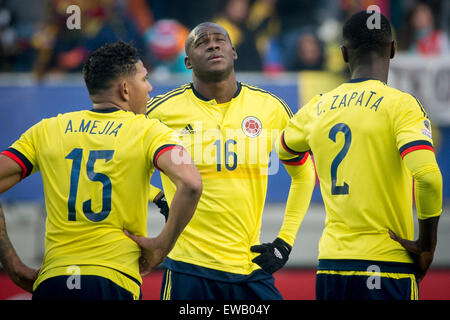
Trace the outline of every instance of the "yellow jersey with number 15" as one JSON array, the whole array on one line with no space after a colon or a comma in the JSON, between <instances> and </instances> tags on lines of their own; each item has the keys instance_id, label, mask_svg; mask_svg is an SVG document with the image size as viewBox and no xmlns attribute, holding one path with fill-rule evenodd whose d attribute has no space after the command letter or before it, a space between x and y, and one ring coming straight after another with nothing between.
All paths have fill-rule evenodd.
<instances>
[{"instance_id":1,"label":"yellow jersey with number 15","mask_svg":"<svg viewBox=\"0 0 450 320\"><path fill-rule=\"evenodd\" d=\"M17 162L23 170L22 178L39 170L42 176L47 214L46 225L44 261L34 288L47 278L70 273L72 266L78 266L82 274L103 276L110 279L139 297L141 278L139 272L138 259L141 251L138 245L124 234L124 228L135 234L146 236L147 230L147 219L149 184L151 174L155 167L155 160L162 153L181 143L171 129L157 121L148 119L143 115L138 115L114 108L105 110L82 111L63 114L41 121L29 129L9 148L1 153ZM134 283L129 277L136 279Z\"/></svg>"},{"instance_id":2,"label":"yellow jersey with number 15","mask_svg":"<svg viewBox=\"0 0 450 320\"><path fill-rule=\"evenodd\" d=\"M319 259L356 259L401 262L412 263L410 256L400 244L390 238L387 230L391 230L401 237L412 240L414 235L412 175L401 159L409 152L420 149L427 149L433 151L430 122L421 103L411 95L392 88L380 81L367 79L355 79L341 85L328 93L316 96L292 118L281 136L281 145L280 158L309 150L313 153L326 212L325 228L319 243ZM441 212L431 212L428 217L437 216Z\"/></svg>"}]
</instances>

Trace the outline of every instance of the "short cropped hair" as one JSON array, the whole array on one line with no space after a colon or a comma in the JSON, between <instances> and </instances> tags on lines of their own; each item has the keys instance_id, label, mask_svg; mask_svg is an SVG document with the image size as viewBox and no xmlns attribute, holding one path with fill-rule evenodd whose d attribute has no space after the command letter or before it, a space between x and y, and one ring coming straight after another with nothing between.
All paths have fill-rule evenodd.
<instances>
[{"instance_id":1,"label":"short cropped hair","mask_svg":"<svg viewBox=\"0 0 450 320\"><path fill-rule=\"evenodd\" d=\"M113 43L108 43L97 49L89 56L83 68L83 75L89 94L92 95L96 94L111 87L114 81L123 76L133 76L137 71L135 64L140 60L138 50L130 44L121 41Z\"/></svg>"},{"instance_id":2,"label":"short cropped hair","mask_svg":"<svg viewBox=\"0 0 450 320\"><path fill-rule=\"evenodd\" d=\"M385 48L389 46L392 40L392 33L390 24L387 18L379 12L375 13L380 15L379 25L372 25L372 22L368 20L373 18L373 13L368 13L365 11L360 11L349 18L345 23L343 27L343 37L350 49L354 49L360 54L365 54L371 52L377 52L381 54L385 52Z\"/></svg>"}]
</instances>

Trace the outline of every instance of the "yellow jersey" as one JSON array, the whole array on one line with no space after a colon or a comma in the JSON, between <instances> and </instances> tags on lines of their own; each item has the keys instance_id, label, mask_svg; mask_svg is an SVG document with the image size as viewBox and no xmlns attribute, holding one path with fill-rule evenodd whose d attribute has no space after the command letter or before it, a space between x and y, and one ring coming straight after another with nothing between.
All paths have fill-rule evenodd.
<instances>
[{"instance_id":1,"label":"yellow jersey","mask_svg":"<svg viewBox=\"0 0 450 320\"><path fill-rule=\"evenodd\" d=\"M281 135L281 145L280 158L309 150L313 153L326 213L325 227L319 243L319 259L360 259L411 263L412 261L406 250L397 242L390 238L387 230L391 230L401 237L412 240L414 236L412 175L401 159L408 153L420 149L433 150L430 122L421 103L413 96L390 87L381 81L366 79L354 79L325 94L316 96L298 111ZM439 212L432 212L428 217L441 214Z\"/></svg>"},{"instance_id":2,"label":"yellow jersey","mask_svg":"<svg viewBox=\"0 0 450 320\"><path fill-rule=\"evenodd\" d=\"M45 279L60 275L67 275L72 265L79 266L82 275L99 275L110 279L130 291L138 298L140 291L139 285L142 281L139 272L138 260L141 251L138 245L124 234L124 228L135 234L146 236L147 230L147 219L149 184L151 174L155 167L154 161L163 151L181 143L173 131L156 120L149 120L144 116L113 108L105 110L82 111L63 114L41 121L29 129L9 148L2 153L14 160L23 168L22 178L39 170L42 176L47 214L45 240L45 256L34 289Z\"/></svg>"},{"instance_id":3,"label":"yellow jersey","mask_svg":"<svg viewBox=\"0 0 450 320\"><path fill-rule=\"evenodd\" d=\"M250 252L250 247L259 243L261 221L267 188L268 175L276 173L279 158L272 159L271 150L281 131L293 114L285 102L271 93L258 88L238 82L238 89L231 101L221 104L203 97L194 89L193 84L187 84L149 101L147 116L158 119L177 132L184 146L190 154L201 175L203 183L203 192L192 220L180 236L174 248L168 256L171 261L182 262L218 271L243 275L248 275L260 267L251 261L258 253ZM170 205L175 189L173 185L165 176L161 175L163 187ZM296 164L304 163L308 155L306 154L289 161Z\"/></svg>"}]
</instances>

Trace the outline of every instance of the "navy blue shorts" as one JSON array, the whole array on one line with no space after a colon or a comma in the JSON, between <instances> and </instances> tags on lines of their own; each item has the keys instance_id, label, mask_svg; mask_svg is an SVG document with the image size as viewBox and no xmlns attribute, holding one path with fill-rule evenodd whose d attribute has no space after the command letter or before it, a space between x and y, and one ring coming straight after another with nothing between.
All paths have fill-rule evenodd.
<instances>
[{"instance_id":1,"label":"navy blue shorts","mask_svg":"<svg viewBox=\"0 0 450 320\"><path fill-rule=\"evenodd\" d=\"M217 280L174 271L165 268L160 297L161 300L282 300L283 298L275 286L273 276L266 273L267 276L255 280L234 282Z\"/></svg>"},{"instance_id":2,"label":"navy blue shorts","mask_svg":"<svg viewBox=\"0 0 450 320\"><path fill-rule=\"evenodd\" d=\"M418 300L418 286L412 264L390 262L359 260L319 260L319 264L316 279L316 299L321 300Z\"/></svg>"},{"instance_id":3,"label":"navy blue shorts","mask_svg":"<svg viewBox=\"0 0 450 320\"><path fill-rule=\"evenodd\" d=\"M132 293L116 284L111 280L99 276L89 275L80 275L81 288L68 288L67 281L70 275L63 275L49 278L40 283L32 295L32 300L134 300L134 297Z\"/></svg>"}]
</instances>

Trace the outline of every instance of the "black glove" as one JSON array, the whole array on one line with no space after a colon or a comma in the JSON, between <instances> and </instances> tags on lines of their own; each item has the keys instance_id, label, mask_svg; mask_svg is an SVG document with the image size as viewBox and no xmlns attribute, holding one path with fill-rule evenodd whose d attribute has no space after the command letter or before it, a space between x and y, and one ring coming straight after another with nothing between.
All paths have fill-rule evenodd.
<instances>
[{"instance_id":1,"label":"black glove","mask_svg":"<svg viewBox=\"0 0 450 320\"><path fill-rule=\"evenodd\" d=\"M261 253L251 261L257 264L265 271L271 274L282 268L288 260L289 255L291 251L292 247L283 240L277 237L272 243L264 243L260 245L255 245L250 248L251 251Z\"/></svg>"},{"instance_id":2,"label":"black glove","mask_svg":"<svg viewBox=\"0 0 450 320\"><path fill-rule=\"evenodd\" d=\"M169 213L169 207L166 200L165 195L162 195L158 200L154 202L160 210L160 213L164 216L165 220L165 222L167 222Z\"/></svg>"}]
</instances>

